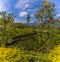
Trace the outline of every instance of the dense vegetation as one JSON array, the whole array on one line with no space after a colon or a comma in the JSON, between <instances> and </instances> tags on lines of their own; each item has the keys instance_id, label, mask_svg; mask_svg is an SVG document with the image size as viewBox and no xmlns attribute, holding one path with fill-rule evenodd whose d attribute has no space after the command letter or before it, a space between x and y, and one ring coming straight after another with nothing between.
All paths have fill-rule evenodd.
<instances>
[{"instance_id":1,"label":"dense vegetation","mask_svg":"<svg viewBox=\"0 0 60 62\"><path fill-rule=\"evenodd\" d=\"M59 37L60 33L60 26L56 26L58 25L56 24L59 20L60 19L55 19L56 16L55 11L55 4L53 3L48 2L44 1L41 6L38 10L34 15L36 19L37 20L33 22L35 23L30 24L29 21L30 23L30 18L31 18L29 14L28 14L26 18L27 22L26 24L22 23L15 23L14 20L15 17L14 14L9 13L8 15L5 11L1 12L0 13L1 16L0 21L0 62L59 62L59 58L56 58L58 56L59 57L60 57L58 49L57 52L58 53L54 53L56 52L56 50L54 48L58 45L60 44L60 35ZM56 47L59 48L60 46ZM56 56L55 58L55 54L56 54ZM56 59L57 61L54 60ZM54 57L52 57L53 55ZM53 58L55 59L52 59Z\"/></svg>"}]
</instances>

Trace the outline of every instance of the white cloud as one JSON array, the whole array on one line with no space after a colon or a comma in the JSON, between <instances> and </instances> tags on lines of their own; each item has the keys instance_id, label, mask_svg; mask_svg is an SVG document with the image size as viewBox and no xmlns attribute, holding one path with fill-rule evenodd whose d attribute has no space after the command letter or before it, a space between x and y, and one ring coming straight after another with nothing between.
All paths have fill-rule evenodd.
<instances>
[{"instance_id":1,"label":"white cloud","mask_svg":"<svg viewBox=\"0 0 60 62\"><path fill-rule=\"evenodd\" d=\"M19 15L21 17L25 16L29 13L27 12L21 11Z\"/></svg>"},{"instance_id":2,"label":"white cloud","mask_svg":"<svg viewBox=\"0 0 60 62\"><path fill-rule=\"evenodd\" d=\"M22 0L24 1L20 0L19 0L16 5L15 8L19 8L20 9L25 7L25 4L27 8L29 6L26 4L28 4L30 0Z\"/></svg>"},{"instance_id":3,"label":"white cloud","mask_svg":"<svg viewBox=\"0 0 60 62\"><path fill-rule=\"evenodd\" d=\"M60 14L55 15L58 17L60 16Z\"/></svg>"},{"instance_id":4,"label":"white cloud","mask_svg":"<svg viewBox=\"0 0 60 62\"><path fill-rule=\"evenodd\" d=\"M20 10L19 17L21 17L25 16L29 13L32 17L33 15L30 14L36 13L35 12L36 8L38 8L38 6L35 7L36 4L40 3L41 0L18 0L15 5L15 8L19 10L19 12Z\"/></svg>"},{"instance_id":5,"label":"white cloud","mask_svg":"<svg viewBox=\"0 0 60 62\"><path fill-rule=\"evenodd\" d=\"M6 9L4 5L4 1L3 3L2 0L0 0L0 11L2 11Z\"/></svg>"},{"instance_id":6,"label":"white cloud","mask_svg":"<svg viewBox=\"0 0 60 62\"><path fill-rule=\"evenodd\" d=\"M25 7L26 8L30 6L29 4L26 4Z\"/></svg>"},{"instance_id":7,"label":"white cloud","mask_svg":"<svg viewBox=\"0 0 60 62\"><path fill-rule=\"evenodd\" d=\"M0 11L2 11L7 10L7 6L6 6L8 1L10 0L0 0Z\"/></svg>"},{"instance_id":8,"label":"white cloud","mask_svg":"<svg viewBox=\"0 0 60 62\"><path fill-rule=\"evenodd\" d=\"M38 1L40 0L18 0L17 5L16 3L15 8L21 9L28 8L30 6L32 5L30 4Z\"/></svg>"}]
</instances>

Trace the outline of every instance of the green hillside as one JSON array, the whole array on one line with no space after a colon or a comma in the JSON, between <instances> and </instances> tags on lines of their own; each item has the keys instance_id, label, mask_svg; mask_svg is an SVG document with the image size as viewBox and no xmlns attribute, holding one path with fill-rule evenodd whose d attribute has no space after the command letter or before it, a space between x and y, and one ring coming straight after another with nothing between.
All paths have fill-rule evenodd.
<instances>
[{"instance_id":1,"label":"green hillside","mask_svg":"<svg viewBox=\"0 0 60 62\"><path fill-rule=\"evenodd\" d=\"M29 14L27 14L26 21L26 23L22 23L18 22L18 23L14 21L16 16L14 14L10 13L8 13L5 11L0 12L0 62L60 62L60 53L59 55L60 49L59 51L60 47L60 24L59 20L60 20L57 16L56 18L55 4L49 1L43 1L42 4L38 10L33 14L35 18L34 17L34 22L30 23L31 21L31 17L33 17Z\"/></svg>"}]
</instances>

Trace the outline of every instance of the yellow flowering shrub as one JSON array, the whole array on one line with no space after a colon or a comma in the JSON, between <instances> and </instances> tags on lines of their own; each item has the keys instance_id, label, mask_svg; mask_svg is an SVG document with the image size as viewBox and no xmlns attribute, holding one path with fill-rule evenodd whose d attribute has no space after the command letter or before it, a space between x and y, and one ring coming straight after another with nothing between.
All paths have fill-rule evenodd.
<instances>
[{"instance_id":1,"label":"yellow flowering shrub","mask_svg":"<svg viewBox=\"0 0 60 62\"><path fill-rule=\"evenodd\" d=\"M24 52L16 49L17 48L0 48L0 62L23 62L21 60L23 59L24 61L22 54L23 56Z\"/></svg>"},{"instance_id":2,"label":"yellow flowering shrub","mask_svg":"<svg viewBox=\"0 0 60 62\"><path fill-rule=\"evenodd\" d=\"M0 47L0 62L41 62L39 61L44 62L48 62L49 60L47 58L48 55L46 54L41 54L37 52L31 51L26 51L15 48L6 48Z\"/></svg>"},{"instance_id":3,"label":"yellow flowering shrub","mask_svg":"<svg viewBox=\"0 0 60 62\"><path fill-rule=\"evenodd\" d=\"M55 49L54 47L54 51L53 49L49 54L49 59L53 62L60 62L60 45L58 45Z\"/></svg>"}]
</instances>

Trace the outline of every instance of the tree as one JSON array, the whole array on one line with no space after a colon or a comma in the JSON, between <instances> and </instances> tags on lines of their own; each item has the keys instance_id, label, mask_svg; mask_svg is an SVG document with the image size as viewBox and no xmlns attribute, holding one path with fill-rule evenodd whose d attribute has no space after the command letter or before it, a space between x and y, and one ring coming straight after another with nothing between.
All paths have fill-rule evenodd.
<instances>
[{"instance_id":1,"label":"tree","mask_svg":"<svg viewBox=\"0 0 60 62\"><path fill-rule=\"evenodd\" d=\"M35 16L37 20L41 23L48 24L54 23L54 17L56 16L55 11L55 4L53 3L48 2L50 1L44 1L39 9L38 10L36 14L35 12Z\"/></svg>"},{"instance_id":2,"label":"tree","mask_svg":"<svg viewBox=\"0 0 60 62\"><path fill-rule=\"evenodd\" d=\"M51 48L50 48L53 42L53 36L51 30L49 26L51 26L51 24L53 24L55 22L54 19L56 15L55 12L55 4L48 1L44 1L41 6L38 10L37 13L34 14L37 20L40 24L41 28L40 37L40 45L41 43L40 47L42 48L38 49L41 51L42 49L42 51L48 53ZM47 28L47 29L44 28L48 27ZM52 43L51 41L52 38ZM52 31L53 31L53 30L52 29ZM46 51L44 51L44 50L45 50Z\"/></svg>"},{"instance_id":3,"label":"tree","mask_svg":"<svg viewBox=\"0 0 60 62\"><path fill-rule=\"evenodd\" d=\"M9 29L13 28L13 22L15 17L14 14L9 13L8 15L6 12L7 11L3 11L1 12L0 13L0 17L1 15L0 22L0 31L1 37L0 35L1 39L1 46L6 46L6 43L8 40L9 35L11 35L11 33L6 33L9 32Z\"/></svg>"},{"instance_id":4,"label":"tree","mask_svg":"<svg viewBox=\"0 0 60 62\"><path fill-rule=\"evenodd\" d=\"M30 15L28 14L26 18L27 22L28 26L29 25L30 19Z\"/></svg>"}]
</instances>

